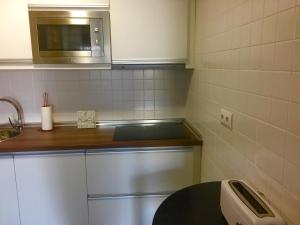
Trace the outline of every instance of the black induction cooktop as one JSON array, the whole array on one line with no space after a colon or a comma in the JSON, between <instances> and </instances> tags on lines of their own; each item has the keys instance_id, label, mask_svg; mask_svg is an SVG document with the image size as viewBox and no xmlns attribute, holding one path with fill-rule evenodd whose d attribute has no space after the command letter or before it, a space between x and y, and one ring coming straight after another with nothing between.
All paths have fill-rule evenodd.
<instances>
[{"instance_id":1,"label":"black induction cooktop","mask_svg":"<svg viewBox=\"0 0 300 225\"><path fill-rule=\"evenodd\" d=\"M189 135L184 125L180 123L163 123L161 124L157 124L127 125L117 126L114 134L113 141L131 141L148 140L152 140L175 139L184 139L189 137Z\"/></svg>"}]
</instances>

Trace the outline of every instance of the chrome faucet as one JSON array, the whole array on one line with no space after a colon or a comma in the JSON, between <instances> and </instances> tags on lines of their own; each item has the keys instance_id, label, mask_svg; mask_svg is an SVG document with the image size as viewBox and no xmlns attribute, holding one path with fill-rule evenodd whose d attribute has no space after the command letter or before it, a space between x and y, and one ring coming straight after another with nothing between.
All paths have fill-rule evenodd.
<instances>
[{"instance_id":1,"label":"chrome faucet","mask_svg":"<svg viewBox=\"0 0 300 225\"><path fill-rule=\"evenodd\" d=\"M15 109L18 115L18 119L16 120L14 119L13 121L9 116L9 122L13 128L21 132L23 129L24 128L23 115L22 116L23 112L22 109L19 103L13 99L11 98L0 98L0 102L6 102L12 105Z\"/></svg>"}]
</instances>

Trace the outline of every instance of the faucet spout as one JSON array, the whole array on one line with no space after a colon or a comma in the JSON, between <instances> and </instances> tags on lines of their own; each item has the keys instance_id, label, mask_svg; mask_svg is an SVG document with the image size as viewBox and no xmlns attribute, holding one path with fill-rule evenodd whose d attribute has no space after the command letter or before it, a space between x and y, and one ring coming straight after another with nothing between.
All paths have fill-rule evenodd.
<instances>
[{"instance_id":1,"label":"faucet spout","mask_svg":"<svg viewBox=\"0 0 300 225\"><path fill-rule=\"evenodd\" d=\"M17 121L14 121L14 123L10 117L9 120L9 121L12 127L17 130L22 131L24 127L23 116L22 117L23 112L21 107L19 103L15 100L11 98L6 98L0 98L0 102L5 102L11 104L15 109L17 113L18 117Z\"/></svg>"}]
</instances>

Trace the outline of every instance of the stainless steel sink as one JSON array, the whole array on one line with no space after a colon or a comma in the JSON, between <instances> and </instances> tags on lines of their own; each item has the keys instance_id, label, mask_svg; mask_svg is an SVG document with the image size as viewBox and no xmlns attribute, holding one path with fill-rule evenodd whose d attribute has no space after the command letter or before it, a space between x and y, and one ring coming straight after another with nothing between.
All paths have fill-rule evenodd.
<instances>
[{"instance_id":1,"label":"stainless steel sink","mask_svg":"<svg viewBox=\"0 0 300 225\"><path fill-rule=\"evenodd\" d=\"M16 137L22 134L22 132L18 130L12 129L2 129L4 130L0 130L0 142Z\"/></svg>"}]
</instances>

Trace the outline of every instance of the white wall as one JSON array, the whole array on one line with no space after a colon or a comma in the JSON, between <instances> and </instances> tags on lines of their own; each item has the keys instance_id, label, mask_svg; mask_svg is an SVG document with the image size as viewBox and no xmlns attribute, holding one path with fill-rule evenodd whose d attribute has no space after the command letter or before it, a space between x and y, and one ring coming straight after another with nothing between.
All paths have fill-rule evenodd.
<instances>
[{"instance_id":1,"label":"white wall","mask_svg":"<svg viewBox=\"0 0 300 225\"><path fill-rule=\"evenodd\" d=\"M54 105L54 118L56 122L61 121L77 121L76 111L89 109L97 111L97 119L102 120L137 119L167 118L180 117L184 117L187 92L190 78L190 72L186 70L92 70L72 70L66 71L60 70L54 71L39 70L35 71L0 71L0 97L7 96L11 96L19 101L24 109L25 117L26 122L40 122L40 107L42 103L42 93L46 90L49 94L50 103ZM0 123L6 123L13 110L9 105L0 102Z\"/></svg>"},{"instance_id":2,"label":"white wall","mask_svg":"<svg viewBox=\"0 0 300 225\"><path fill-rule=\"evenodd\" d=\"M247 180L266 195L269 200L282 214L289 224L300 225L300 38L300 0L197 0L197 29L196 68L192 78L188 101L188 117L199 129L202 133L204 138L204 145L202 167L202 177L203 181L217 180L231 178L239 178ZM232 132L219 124L219 113L221 108L230 109L234 114L234 122Z\"/></svg>"}]
</instances>

